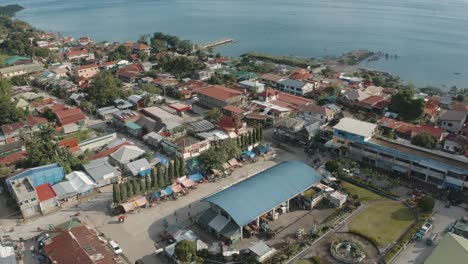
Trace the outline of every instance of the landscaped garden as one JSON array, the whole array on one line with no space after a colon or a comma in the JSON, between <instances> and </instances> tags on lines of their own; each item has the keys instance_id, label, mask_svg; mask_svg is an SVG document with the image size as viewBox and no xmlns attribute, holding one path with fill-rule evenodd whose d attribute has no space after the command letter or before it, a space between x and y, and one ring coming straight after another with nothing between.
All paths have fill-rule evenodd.
<instances>
[{"instance_id":1,"label":"landscaped garden","mask_svg":"<svg viewBox=\"0 0 468 264\"><path fill-rule=\"evenodd\" d=\"M366 189L350 183L343 181L341 184L351 196L356 195L357 195L359 200L362 202L369 202L380 199L383 199L383 197L373 192Z\"/></svg>"},{"instance_id":2,"label":"landscaped garden","mask_svg":"<svg viewBox=\"0 0 468 264\"><path fill-rule=\"evenodd\" d=\"M397 240L402 233L408 228L415 219L415 217L412 211L400 202L386 199L379 201L375 201L357 215L351 219L347 226L350 232L361 234L366 237L379 246L389 244Z\"/></svg>"}]
</instances>

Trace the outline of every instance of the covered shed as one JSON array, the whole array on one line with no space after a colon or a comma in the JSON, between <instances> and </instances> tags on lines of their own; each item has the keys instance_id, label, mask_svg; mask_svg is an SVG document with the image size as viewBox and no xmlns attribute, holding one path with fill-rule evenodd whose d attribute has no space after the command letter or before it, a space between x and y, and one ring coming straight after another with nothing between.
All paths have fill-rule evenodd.
<instances>
[{"instance_id":1,"label":"covered shed","mask_svg":"<svg viewBox=\"0 0 468 264\"><path fill-rule=\"evenodd\" d=\"M202 200L211 204L211 210L228 217L237 226L236 230L242 235L242 227L252 222L256 221L258 226L260 216L273 211L281 205L286 203L287 210L289 210L289 201L320 182L322 178L315 170L306 164L300 161L287 161L276 165L232 186L210 196ZM222 235L222 233L212 229L209 230L218 235Z\"/></svg>"}]
</instances>

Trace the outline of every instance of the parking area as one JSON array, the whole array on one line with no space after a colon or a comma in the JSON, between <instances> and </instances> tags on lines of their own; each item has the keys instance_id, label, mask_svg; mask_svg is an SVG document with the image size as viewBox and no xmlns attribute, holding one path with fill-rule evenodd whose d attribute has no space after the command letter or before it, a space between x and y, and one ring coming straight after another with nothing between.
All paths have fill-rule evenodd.
<instances>
[{"instance_id":1,"label":"parking area","mask_svg":"<svg viewBox=\"0 0 468 264\"><path fill-rule=\"evenodd\" d=\"M449 208L444 207L445 203L437 200L435 206L433 219L434 219L432 232L425 236L425 238L429 237L433 234L438 234L438 238L436 242L441 240L445 236L446 232L445 233L446 228L456 220L460 219L462 217L467 215L467 211L461 207L453 206ZM419 241L415 241L409 244L408 246L397 259L396 263L407 264L423 264L433 250L435 246L426 246L426 239Z\"/></svg>"}]
</instances>

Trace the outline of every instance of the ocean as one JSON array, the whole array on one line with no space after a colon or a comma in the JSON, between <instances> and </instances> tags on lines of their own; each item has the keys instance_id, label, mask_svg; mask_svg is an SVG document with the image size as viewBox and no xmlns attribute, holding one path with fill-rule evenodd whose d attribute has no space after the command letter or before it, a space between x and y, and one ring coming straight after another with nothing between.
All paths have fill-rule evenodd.
<instances>
[{"instance_id":1,"label":"ocean","mask_svg":"<svg viewBox=\"0 0 468 264\"><path fill-rule=\"evenodd\" d=\"M237 39L236 43L219 47L218 51L225 55L236 56L246 52L253 51L272 54L319 58L326 56L335 56L356 49L366 49L399 55L397 59L382 60L362 63L364 67L386 71L398 75L404 80L419 86L433 85L444 88L455 85L460 88L468 88L468 0L448 0L444 1L426 0L282 0L136 0L11 0L27 7L16 16L41 29L75 37L89 36L99 41L132 41L144 34L159 31L179 36L183 39L189 39L196 43L203 43L227 37ZM13 3L7 0L0 0L1 4Z\"/></svg>"}]
</instances>

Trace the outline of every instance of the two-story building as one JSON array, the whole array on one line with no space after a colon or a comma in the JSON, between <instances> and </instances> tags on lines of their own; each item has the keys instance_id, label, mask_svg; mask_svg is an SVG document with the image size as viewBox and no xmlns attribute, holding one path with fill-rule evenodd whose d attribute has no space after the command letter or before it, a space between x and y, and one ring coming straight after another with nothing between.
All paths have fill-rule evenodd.
<instances>
[{"instance_id":1,"label":"two-story building","mask_svg":"<svg viewBox=\"0 0 468 264\"><path fill-rule=\"evenodd\" d=\"M44 71L44 70L43 66L38 63L33 62L35 63L17 65L3 68L0 69L0 77L5 78L12 78L12 77L24 75L38 73Z\"/></svg>"},{"instance_id":2,"label":"two-story building","mask_svg":"<svg viewBox=\"0 0 468 264\"><path fill-rule=\"evenodd\" d=\"M385 138L379 137L375 135L376 125L371 123L361 121L349 118L343 118L333 129L333 141L326 144L335 148L341 155L378 168L392 172L395 175L399 175L403 177L409 177L430 184L437 186L463 190L468 183L468 158L458 155L454 155L437 150L427 149L402 142Z\"/></svg>"},{"instance_id":3,"label":"two-story building","mask_svg":"<svg viewBox=\"0 0 468 264\"><path fill-rule=\"evenodd\" d=\"M78 66L75 71L77 76L80 78L86 78L86 79L94 77L100 70L98 65L94 64L90 64L88 65Z\"/></svg>"},{"instance_id":4,"label":"two-story building","mask_svg":"<svg viewBox=\"0 0 468 264\"><path fill-rule=\"evenodd\" d=\"M264 74L259 77L260 81L261 82L265 84L269 87L276 88L278 88L279 82L283 80L285 80L285 78L281 76L269 73L265 73L267 74Z\"/></svg>"},{"instance_id":5,"label":"two-story building","mask_svg":"<svg viewBox=\"0 0 468 264\"><path fill-rule=\"evenodd\" d=\"M463 128L467 119L468 112L464 111L448 110L441 114L441 115L438 120L439 126L446 131L452 133L459 133Z\"/></svg>"},{"instance_id":6,"label":"two-story building","mask_svg":"<svg viewBox=\"0 0 468 264\"><path fill-rule=\"evenodd\" d=\"M314 87L315 86L311 83L306 82L297 80L290 79L286 79L278 82L278 88L279 90L290 94L297 95L301 96L309 92L313 91Z\"/></svg>"},{"instance_id":7,"label":"two-story building","mask_svg":"<svg viewBox=\"0 0 468 264\"><path fill-rule=\"evenodd\" d=\"M306 120L310 122L319 121L323 124L327 123L333 119L335 115L335 112L331 110L324 106L320 106L313 103L309 103L311 104L301 105L300 107L299 114Z\"/></svg>"},{"instance_id":8,"label":"two-story building","mask_svg":"<svg viewBox=\"0 0 468 264\"><path fill-rule=\"evenodd\" d=\"M245 99L243 93L239 91L222 86L218 85L213 85L208 87L199 89L198 88L197 93L199 100L200 104L205 105L203 106L210 107L221 108L227 105L241 105Z\"/></svg>"}]
</instances>

